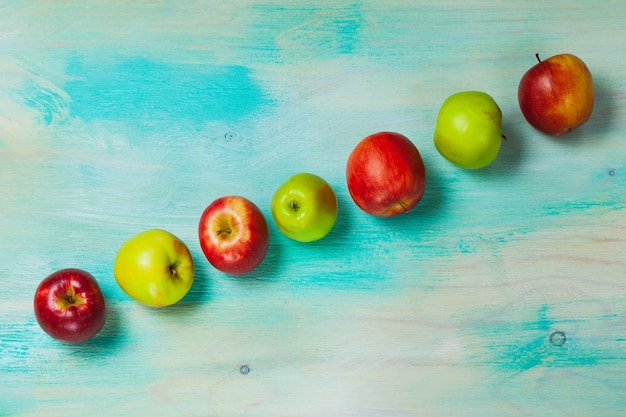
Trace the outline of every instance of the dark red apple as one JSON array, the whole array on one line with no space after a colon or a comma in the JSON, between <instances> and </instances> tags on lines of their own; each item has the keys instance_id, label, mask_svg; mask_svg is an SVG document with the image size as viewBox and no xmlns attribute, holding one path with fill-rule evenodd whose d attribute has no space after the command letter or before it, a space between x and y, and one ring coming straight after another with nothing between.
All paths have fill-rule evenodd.
<instances>
[{"instance_id":1,"label":"dark red apple","mask_svg":"<svg viewBox=\"0 0 626 417\"><path fill-rule=\"evenodd\" d=\"M523 75L518 86L518 99L520 108L527 121L536 129L550 136L559 137L572 131L586 122L591 116L594 105L594 86L592 76L586 64L576 56L569 54L556 55L542 61L536 53L538 62Z\"/></svg>"},{"instance_id":2,"label":"dark red apple","mask_svg":"<svg viewBox=\"0 0 626 417\"><path fill-rule=\"evenodd\" d=\"M244 197L236 196L224 196L214 201L206 207L201 216L198 229L200 245L208 261L217 269L231 275L241 275L249 272L256 268L265 258L269 245L269 230L265 217L259 208L252 202Z\"/></svg>"},{"instance_id":3,"label":"dark red apple","mask_svg":"<svg viewBox=\"0 0 626 417\"><path fill-rule=\"evenodd\" d=\"M349 155L346 170L347 185L351 196L354 201L361 209L370 214L381 217L388 217L407 212L417 205L424 193L426 185L426 173L424 163L416 146L404 135L393 132L379 132L362 139Z\"/></svg>"},{"instance_id":4,"label":"dark red apple","mask_svg":"<svg viewBox=\"0 0 626 417\"><path fill-rule=\"evenodd\" d=\"M69 268L57 271L45 278L36 289L34 300L34 310L37 321L43 330L52 337L61 341L74 344L83 342L95 336L103 327L106 321L107 313L105 299L97 282L91 274L81 269Z\"/></svg>"}]
</instances>

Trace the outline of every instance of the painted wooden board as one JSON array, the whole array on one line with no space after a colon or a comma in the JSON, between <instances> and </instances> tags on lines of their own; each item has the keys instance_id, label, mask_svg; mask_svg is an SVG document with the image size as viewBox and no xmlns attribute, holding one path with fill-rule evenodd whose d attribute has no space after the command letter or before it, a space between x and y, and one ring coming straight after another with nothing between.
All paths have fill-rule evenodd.
<instances>
[{"instance_id":1,"label":"painted wooden board","mask_svg":"<svg viewBox=\"0 0 626 417\"><path fill-rule=\"evenodd\" d=\"M32 1L3 1L0 14L0 416L396 416L624 416L626 406L626 81L626 3L622 1L311 1L109 1ZM426 195L414 211L395 219L378 219L364 214L351 201L345 182L345 163L350 150L364 136L384 129L404 133L419 147L428 171ZM575 53L589 65L596 83L596 106L590 122L564 139L551 139L530 128L517 107L517 84L538 53L545 58L561 52ZM120 244L139 231L155 227L167 229L187 242L197 264L196 279L189 295L178 305L158 310L143 307L126 296L113 279L112 264ZM196 230L201 211L218 196L240 194L257 203L270 221L271 243L266 261L250 275L237 278L217 272L202 256ZM481 171L465 171L451 165L436 152L431 140L438 108L447 96L460 90L481 90L493 95L503 111L506 140L495 164ZM32 309L34 289L53 270L71 266L89 270L102 285L111 311L102 333L83 345L69 346L52 340L37 326ZM340 216L332 233L319 242L301 245L282 236L271 220L269 205L274 190L293 172L314 172L330 182L339 197Z\"/></svg>"}]
</instances>

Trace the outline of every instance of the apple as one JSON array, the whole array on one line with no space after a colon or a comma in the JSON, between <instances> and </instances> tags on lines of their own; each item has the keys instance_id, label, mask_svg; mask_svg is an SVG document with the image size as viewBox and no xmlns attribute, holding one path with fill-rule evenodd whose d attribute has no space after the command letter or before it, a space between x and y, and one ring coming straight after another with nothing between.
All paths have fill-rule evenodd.
<instances>
[{"instance_id":1,"label":"apple","mask_svg":"<svg viewBox=\"0 0 626 417\"><path fill-rule=\"evenodd\" d=\"M349 192L356 205L369 214L381 217L389 217L410 211L421 199L424 193L426 184L426 175L424 163L416 146L404 135L394 132L378 132L362 139L350 153L346 167L346 179Z\"/></svg>"},{"instance_id":2,"label":"apple","mask_svg":"<svg viewBox=\"0 0 626 417\"><path fill-rule=\"evenodd\" d=\"M217 199L205 208L200 218L198 229L199 239L201 248L210 264L218 270L231 275L242 275L251 271L261 264L265 257L269 246L269 231L267 222L262 212L252 201L240 196L224 196Z\"/></svg>"},{"instance_id":3,"label":"apple","mask_svg":"<svg viewBox=\"0 0 626 417\"><path fill-rule=\"evenodd\" d=\"M172 305L179 301L189 292L194 280L195 268L193 258L184 242L170 232L159 229L151 229L142 232L132 237L123 243L118 252L114 264L114 275L117 282L127 295L144 305L151 307L164 307Z\"/></svg>"},{"instance_id":4,"label":"apple","mask_svg":"<svg viewBox=\"0 0 626 417\"><path fill-rule=\"evenodd\" d=\"M553 137L559 137L573 131L587 121L591 116L594 105L594 85L591 73L585 63L577 57L571 54L562 54L556 55L542 61L536 53L538 62L525 73L521 79L518 88L518 99L520 108L527 121L537 130Z\"/></svg>"},{"instance_id":5,"label":"apple","mask_svg":"<svg viewBox=\"0 0 626 417\"><path fill-rule=\"evenodd\" d=\"M80 269L68 268L54 272L41 281L35 292L34 303L34 309L36 320L44 331L53 338L68 343L74 344L83 342L95 336L103 327L106 321L107 313L105 299L97 282L90 273Z\"/></svg>"},{"instance_id":6,"label":"apple","mask_svg":"<svg viewBox=\"0 0 626 417\"><path fill-rule=\"evenodd\" d=\"M311 173L298 173L287 179L276 191L271 202L271 211L273 219L280 231L289 238L302 242L309 242L319 240L328 234L335 224L338 214L338 204L336 195L333 189L323 178Z\"/></svg>"},{"instance_id":7,"label":"apple","mask_svg":"<svg viewBox=\"0 0 626 417\"><path fill-rule=\"evenodd\" d=\"M479 91L463 91L450 95L443 103L438 114L434 135L434 143L436 148L443 157L458 166L469 169L479 169L489 165L495 160L498 155L503 137L501 128L502 114L500 109L492 97L486 93Z\"/></svg>"}]
</instances>

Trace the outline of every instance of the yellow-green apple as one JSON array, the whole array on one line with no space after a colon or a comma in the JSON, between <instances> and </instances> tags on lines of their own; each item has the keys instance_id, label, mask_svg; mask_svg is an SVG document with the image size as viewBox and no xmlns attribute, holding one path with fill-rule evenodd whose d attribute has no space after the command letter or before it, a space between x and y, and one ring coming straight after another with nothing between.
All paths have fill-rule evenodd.
<instances>
[{"instance_id":1,"label":"yellow-green apple","mask_svg":"<svg viewBox=\"0 0 626 417\"><path fill-rule=\"evenodd\" d=\"M302 242L309 242L321 239L328 234L335 224L338 214L338 204L336 194L327 181L317 175L309 173L298 173L288 178L276 191L271 202L271 211L273 219L279 230L289 238Z\"/></svg>"},{"instance_id":2,"label":"yellow-green apple","mask_svg":"<svg viewBox=\"0 0 626 417\"><path fill-rule=\"evenodd\" d=\"M591 73L585 63L579 58L571 54L562 54L556 55L542 61L536 53L538 62L523 75L518 86L518 99L520 108L527 121L536 129L550 136L559 137L572 131L586 122L591 116L594 105L594 85Z\"/></svg>"},{"instance_id":3,"label":"yellow-green apple","mask_svg":"<svg viewBox=\"0 0 626 417\"><path fill-rule=\"evenodd\" d=\"M63 342L75 344L83 342L95 336L103 327L106 321L107 310L104 296L96 280L89 272L74 268L68 268L54 272L40 282L35 292L34 303L34 309L36 320L44 331L52 337Z\"/></svg>"},{"instance_id":4,"label":"yellow-green apple","mask_svg":"<svg viewBox=\"0 0 626 417\"><path fill-rule=\"evenodd\" d=\"M492 97L486 93L479 91L463 91L451 95L443 103L439 111L434 132L434 143L436 148L445 159L461 167L469 169L477 169L482 168L492 163L498 155L503 137L501 128L502 114L500 109Z\"/></svg>"},{"instance_id":5,"label":"yellow-green apple","mask_svg":"<svg viewBox=\"0 0 626 417\"><path fill-rule=\"evenodd\" d=\"M378 132L362 139L350 153L346 167L346 179L349 192L356 205L369 214L381 217L388 217L407 212L417 205L425 192L426 182L426 170L420 154L416 146L404 135L394 132Z\"/></svg>"},{"instance_id":6,"label":"yellow-green apple","mask_svg":"<svg viewBox=\"0 0 626 417\"><path fill-rule=\"evenodd\" d=\"M159 229L151 229L142 232L132 237L122 244L117 254L114 265L114 276L120 287L133 299L149 307L165 307L177 303L188 293L194 280L195 267L191 253L185 243L176 236L167 231Z\"/></svg>"},{"instance_id":7,"label":"yellow-green apple","mask_svg":"<svg viewBox=\"0 0 626 417\"><path fill-rule=\"evenodd\" d=\"M199 239L201 248L210 264L218 270L231 275L241 275L251 271L261 264L265 257L269 247L269 231L266 219L262 212L252 201L240 196L224 196L217 199L205 208L201 216L198 228Z\"/></svg>"}]
</instances>

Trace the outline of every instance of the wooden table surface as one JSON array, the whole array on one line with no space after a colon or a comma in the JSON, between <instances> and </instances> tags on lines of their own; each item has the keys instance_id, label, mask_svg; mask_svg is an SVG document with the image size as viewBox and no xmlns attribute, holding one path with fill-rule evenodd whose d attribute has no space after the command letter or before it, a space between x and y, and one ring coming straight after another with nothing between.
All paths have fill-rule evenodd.
<instances>
[{"instance_id":1,"label":"wooden table surface","mask_svg":"<svg viewBox=\"0 0 626 417\"><path fill-rule=\"evenodd\" d=\"M0 416L328 416L483 416L624 416L626 405L626 22L626 1L611 1L310 1L32 1L2 1L0 16ZM429 178L423 201L409 214L387 220L371 217L356 207L347 190L344 171L348 154L362 137L385 129L404 133L420 148ZM576 54L588 64L596 85L596 105L590 122L566 137L554 139L537 132L524 120L517 103L517 82L536 59L566 52ZM131 236L150 227L167 229L187 242L198 268L191 292L177 305L163 309L145 308L127 297L115 282L111 268L119 246ZM227 194L243 195L259 205L270 222L271 245L265 262L248 276L234 277L217 272L204 258L196 235L199 215L212 200ZM436 152L432 139L437 112L446 96L461 90L482 90L493 96L502 109L505 141L496 163L478 172L453 167ZM90 270L102 287L109 305L108 321L100 334L83 345L64 345L41 331L31 308L36 285L51 272L66 266ZM302 245L279 234L268 209L274 190L291 174L304 171L319 174L335 188L341 208L335 229L321 241Z\"/></svg>"}]
</instances>

